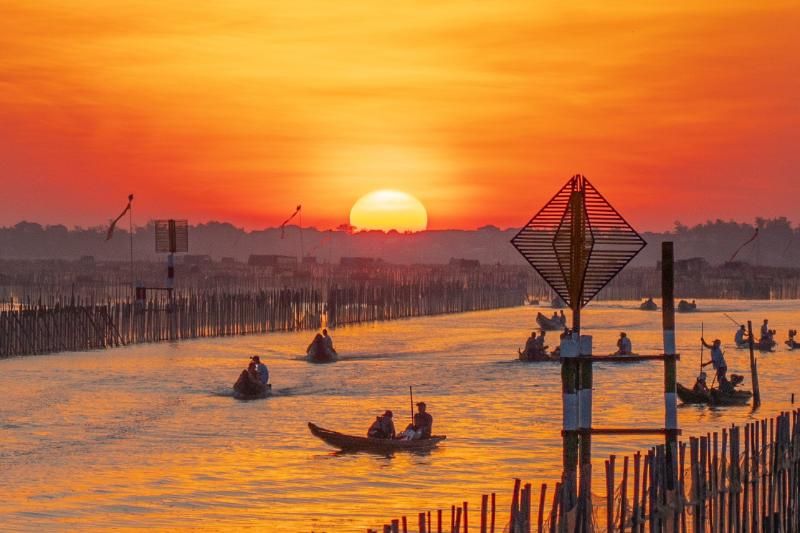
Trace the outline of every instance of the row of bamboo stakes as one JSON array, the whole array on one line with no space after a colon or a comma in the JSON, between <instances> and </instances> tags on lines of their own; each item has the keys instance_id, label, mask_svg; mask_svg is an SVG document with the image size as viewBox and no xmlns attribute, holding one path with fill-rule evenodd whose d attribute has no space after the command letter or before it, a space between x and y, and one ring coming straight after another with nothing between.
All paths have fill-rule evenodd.
<instances>
[{"instance_id":1,"label":"row of bamboo stakes","mask_svg":"<svg viewBox=\"0 0 800 533\"><path fill-rule=\"evenodd\" d=\"M0 357L101 349L131 344L284 331L316 330L324 326L335 327L359 323L439 314L482 310L521 305L525 296L524 285L510 286L506 283L470 285L454 280L437 281L428 279L421 282L398 284L386 281L331 288L326 291L310 288L285 288L246 293L191 292L171 297L163 291L145 301L116 300L99 303L73 298L58 300L50 304L21 305L0 312Z\"/></svg>"},{"instance_id":2,"label":"row of bamboo stakes","mask_svg":"<svg viewBox=\"0 0 800 533\"><path fill-rule=\"evenodd\" d=\"M800 531L800 409L781 413L775 417L732 426L678 443L671 451L663 444L621 459L612 454L605 462L605 499L593 494L591 531L644 533L645 531L671 533L728 532L743 533ZM561 483L555 483L552 493L548 495L548 485L543 483L535 497L531 484L515 479L508 520L498 524L496 493L481 496L478 524L469 524L468 501L450 508L449 520L442 510L417 513L416 528L405 516L387 522L379 529L367 528L367 533L457 533L505 531L511 533L554 533L580 531L575 511L565 514L561 502Z\"/></svg>"}]
</instances>

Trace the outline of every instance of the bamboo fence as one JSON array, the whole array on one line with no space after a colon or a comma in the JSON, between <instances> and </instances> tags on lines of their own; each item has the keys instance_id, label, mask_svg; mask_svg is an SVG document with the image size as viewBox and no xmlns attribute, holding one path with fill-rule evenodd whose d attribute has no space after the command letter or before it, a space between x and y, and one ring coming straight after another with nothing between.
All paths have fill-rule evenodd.
<instances>
[{"instance_id":1,"label":"bamboo fence","mask_svg":"<svg viewBox=\"0 0 800 533\"><path fill-rule=\"evenodd\" d=\"M594 494L591 530L599 532L730 532L741 533L800 531L800 410L781 412L777 417L750 422L679 442L671 455L662 444L645 452L619 458L612 454L605 462L605 498ZM565 516L560 500L560 484L556 482L551 493L547 484L542 484L536 497L530 484L516 478L505 521L500 522L496 494L482 495L476 523L470 521L468 502L464 501L445 510L423 511L413 515L410 526L407 516L391 520L378 529L366 528L367 533L443 533L494 532L527 533L550 533L579 531L576 518L571 512Z\"/></svg>"}]
</instances>

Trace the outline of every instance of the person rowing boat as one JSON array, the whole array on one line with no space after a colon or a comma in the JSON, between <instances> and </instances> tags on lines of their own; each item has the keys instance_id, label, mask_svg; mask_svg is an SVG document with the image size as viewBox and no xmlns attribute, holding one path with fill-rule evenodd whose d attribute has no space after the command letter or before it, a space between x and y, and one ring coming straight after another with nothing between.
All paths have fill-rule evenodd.
<instances>
[{"instance_id":1,"label":"person rowing boat","mask_svg":"<svg viewBox=\"0 0 800 533\"><path fill-rule=\"evenodd\" d=\"M419 411L413 415L413 423L408 426L405 431L401 433L398 437L407 440L413 440L428 439L431 437L433 420L432 415L426 412L426 406L425 402L419 402L416 404Z\"/></svg>"}]
</instances>

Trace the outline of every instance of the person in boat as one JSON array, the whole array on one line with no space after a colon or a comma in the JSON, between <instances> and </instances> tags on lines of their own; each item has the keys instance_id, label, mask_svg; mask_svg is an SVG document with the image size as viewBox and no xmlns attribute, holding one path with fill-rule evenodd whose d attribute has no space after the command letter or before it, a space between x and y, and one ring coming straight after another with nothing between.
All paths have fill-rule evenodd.
<instances>
[{"instance_id":1,"label":"person in boat","mask_svg":"<svg viewBox=\"0 0 800 533\"><path fill-rule=\"evenodd\" d=\"M742 324L735 334L735 342L736 346L740 348L745 346L748 342L745 326Z\"/></svg>"},{"instance_id":2,"label":"person in boat","mask_svg":"<svg viewBox=\"0 0 800 533\"><path fill-rule=\"evenodd\" d=\"M521 354L527 358L531 358L535 354L535 350L536 340L537 336L535 331L532 331L530 337L526 341L524 349Z\"/></svg>"},{"instance_id":3,"label":"person in boat","mask_svg":"<svg viewBox=\"0 0 800 533\"><path fill-rule=\"evenodd\" d=\"M393 414L391 410L386 410L383 415L377 416L376 419L368 429L367 436L371 438L388 439L394 439L396 436L393 420Z\"/></svg>"},{"instance_id":4,"label":"person in boat","mask_svg":"<svg viewBox=\"0 0 800 533\"><path fill-rule=\"evenodd\" d=\"M251 359L251 360L247 368L242 371L234 386L234 390L240 393L251 395L258 394L262 391L262 387L257 369L256 368L256 362Z\"/></svg>"},{"instance_id":5,"label":"person in boat","mask_svg":"<svg viewBox=\"0 0 800 533\"><path fill-rule=\"evenodd\" d=\"M773 341L773 331L769 329L768 323L768 319L764 319L763 323L761 327L761 337L759 343L767 344L771 344Z\"/></svg>"},{"instance_id":6,"label":"person in boat","mask_svg":"<svg viewBox=\"0 0 800 533\"><path fill-rule=\"evenodd\" d=\"M561 348L560 344L563 340L571 335L571 331L568 327L564 327L564 329L560 335L559 340L560 338L559 346L555 347L551 354L555 358L560 358L560 348Z\"/></svg>"},{"instance_id":7,"label":"person in boat","mask_svg":"<svg viewBox=\"0 0 800 533\"><path fill-rule=\"evenodd\" d=\"M632 344L630 340L625 332L621 332L619 338L617 342L618 349L615 355L632 355Z\"/></svg>"},{"instance_id":8,"label":"person in boat","mask_svg":"<svg viewBox=\"0 0 800 533\"><path fill-rule=\"evenodd\" d=\"M707 395L710 393L709 389L707 385L707 376L705 372L701 371L698 375L695 383L693 388L693 392L697 394Z\"/></svg>"},{"instance_id":9,"label":"person in boat","mask_svg":"<svg viewBox=\"0 0 800 533\"><path fill-rule=\"evenodd\" d=\"M431 438L433 420L432 416L426 412L426 406L425 402L418 402L417 404L418 412L414 414L413 421L398 437L407 440L416 440Z\"/></svg>"},{"instance_id":10,"label":"person in boat","mask_svg":"<svg viewBox=\"0 0 800 533\"><path fill-rule=\"evenodd\" d=\"M260 357L257 355L251 358L252 363L255 363L255 370L258 376L259 381L262 385L266 386L269 382L269 371L266 365L260 361Z\"/></svg>"},{"instance_id":11,"label":"person in boat","mask_svg":"<svg viewBox=\"0 0 800 533\"><path fill-rule=\"evenodd\" d=\"M417 404L418 411L413 418L413 429L415 432L415 439L426 439L431 437L433 420L432 416L426 410L426 402L418 402Z\"/></svg>"},{"instance_id":12,"label":"person in boat","mask_svg":"<svg viewBox=\"0 0 800 533\"><path fill-rule=\"evenodd\" d=\"M551 321L558 323L560 323L561 320L557 311L554 311L552 318L551 316ZM563 314L563 311L562 312Z\"/></svg>"},{"instance_id":13,"label":"person in boat","mask_svg":"<svg viewBox=\"0 0 800 533\"><path fill-rule=\"evenodd\" d=\"M545 340L546 331L543 330L539 336L535 338L533 345L533 355L539 357L546 355L546 350L548 346L544 344Z\"/></svg>"},{"instance_id":14,"label":"person in boat","mask_svg":"<svg viewBox=\"0 0 800 533\"><path fill-rule=\"evenodd\" d=\"M563 327L564 326L566 327L567 322L567 318L563 310L560 311L559 320Z\"/></svg>"},{"instance_id":15,"label":"person in boat","mask_svg":"<svg viewBox=\"0 0 800 533\"><path fill-rule=\"evenodd\" d=\"M332 337L328 333L328 329L322 329L322 345L328 352L333 354L338 355L336 351L333 346Z\"/></svg>"},{"instance_id":16,"label":"person in boat","mask_svg":"<svg viewBox=\"0 0 800 533\"><path fill-rule=\"evenodd\" d=\"M723 384L727 380L726 376L727 366L721 346L721 342L719 339L715 339L711 345L706 342L704 338L701 338L702 345L711 350L711 360L701 365L703 367L711 364L715 370L717 379L720 384Z\"/></svg>"},{"instance_id":17,"label":"person in boat","mask_svg":"<svg viewBox=\"0 0 800 533\"><path fill-rule=\"evenodd\" d=\"M323 340L323 336L319 333L317 333L312 341L307 348L306 353L311 353L312 349L316 346L322 347Z\"/></svg>"},{"instance_id":18,"label":"person in boat","mask_svg":"<svg viewBox=\"0 0 800 533\"><path fill-rule=\"evenodd\" d=\"M786 341L785 342L787 346L791 349L795 349L799 347L800 347L795 339L795 337L797 334L797 330L792 329L788 329L788 340Z\"/></svg>"}]
</instances>

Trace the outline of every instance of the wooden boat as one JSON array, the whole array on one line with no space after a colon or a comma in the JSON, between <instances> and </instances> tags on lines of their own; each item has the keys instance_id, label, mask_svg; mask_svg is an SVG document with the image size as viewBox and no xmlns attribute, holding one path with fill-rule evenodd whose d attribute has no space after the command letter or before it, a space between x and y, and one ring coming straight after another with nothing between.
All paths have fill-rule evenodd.
<instances>
[{"instance_id":1,"label":"wooden boat","mask_svg":"<svg viewBox=\"0 0 800 533\"><path fill-rule=\"evenodd\" d=\"M640 304L640 310L651 311L657 311L658 309L658 305L650 298Z\"/></svg>"},{"instance_id":2,"label":"wooden boat","mask_svg":"<svg viewBox=\"0 0 800 533\"><path fill-rule=\"evenodd\" d=\"M325 429L309 422L308 426L312 434L326 443L343 451L364 451L378 453L388 453L407 450L414 451L422 451L429 450L435 447L442 441L446 439L445 435L438 436L434 435L427 439L413 440L389 439L382 439L352 436Z\"/></svg>"},{"instance_id":3,"label":"wooden boat","mask_svg":"<svg viewBox=\"0 0 800 533\"><path fill-rule=\"evenodd\" d=\"M800 349L800 343L799 343L793 340L795 339L792 339L785 341L785 343L788 347L789 350L795 350Z\"/></svg>"},{"instance_id":4,"label":"wooden boat","mask_svg":"<svg viewBox=\"0 0 800 533\"><path fill-rule=\"evenodd\" d=\"M682 403L687 404L708 404L717 406L736 405L743 405L747 404L752 396L752 392L748 391L738 390L731 394L723 393L717 389L711 389L709 394L699 393L677 382L677 394Z\"/></svg>"},{"instance_id":5,"label":"wooden boat","mask_svg":"<svg viewBox=\"0 0 800 533\"><path fill-rule=\"evenodd\" d=\"M314 343L309 348L307 352L307 361L314 363L330 363L338 361L338 354L334 351L326 349L318 343Z\"/></svg>"},{"instance_id":6,"label":"wooden boat","mask_svg":"<svg viewBox=\"0 0 800 533\"><path fill-rule=\"evenodd\" d=\"M262 399L271 396L271 384L263 385L257 387L251 383L243 386L238 382L234 385L234 391L233 398L240 400L249 400Z\"/></svg>"},{"instance_id":7,"label":"wooden boat","mask_svg":"<svg viewBox=\"0 0 800 533\"><path fill-rule=\"evenodd\" d=\"M527 362L549 362L560 361L560 356L553 354L546 354L530 356L524 351L518 348L518 357L520 361Z\"/></svg>"},{"instance_id":8,"label":"wooden boat","mask_svg":"<svg viewBox=\"0 0 800 533\"><path fill-rule=\"evenodd\" d=\"M691 303L685 300L680 300L680 301L677 307L677 312L693 312L697 310L697 306L696 303L692 302Z\"/></svg>"},{"instance_id":9,"label":"wooden boat","mask_svg":"<svg viewBox=\"0 0 800 533\"><path fill-rule=\"evenodd\" d=\"M754 349L763 352L769 352L773 351L773 348L778 344L773 340L769 340L763 339L753 343Z\"/></svg>"},{"instance_id":10,"label":"wooden boat","mask_svg":"<svg viewBox=\"0 0 800 533\"><path fill-rule=\"evenodd\" d=\"M549 331L560 331L564 329L564 325L560 319L555 319L549 318L544 315L540 312L537 313L536 321L539 326L542 330Z\"/></svg>"}]
</instances>

